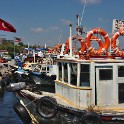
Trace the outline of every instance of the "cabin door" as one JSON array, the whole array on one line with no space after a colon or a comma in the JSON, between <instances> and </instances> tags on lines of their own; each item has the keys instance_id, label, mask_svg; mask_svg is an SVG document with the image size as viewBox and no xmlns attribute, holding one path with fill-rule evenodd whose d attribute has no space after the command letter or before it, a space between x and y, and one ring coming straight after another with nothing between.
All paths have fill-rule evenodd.
<instances>
[{"instance_id":1,"label":"cabin door","mask_svg":"<svg viewBox=\"0 0 124 124\"><path fill-rule=\"evenodd\" d=\"M96 105L101 106L103 106L110 105L112 101L112 96L113 90L112 85L113 87L112 83L113 85L113 71L112 66L108 67L110 66L106 67L96 67Z\"/></svg>"}]
</instances>

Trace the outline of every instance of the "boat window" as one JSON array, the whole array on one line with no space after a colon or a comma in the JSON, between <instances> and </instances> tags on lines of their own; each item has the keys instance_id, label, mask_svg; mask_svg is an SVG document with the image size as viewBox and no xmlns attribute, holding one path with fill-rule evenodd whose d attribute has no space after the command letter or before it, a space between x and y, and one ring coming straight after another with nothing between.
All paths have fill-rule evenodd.
<instances>
[{"instance_id":1,"label":"boat window","mask_svg":"<svg viewBox=\"0 0 124 124\"><path fill-rule=\"evenodd\" d=\"M113 80L113 70L111 69L100 69L99 72L99 79L102 80Z\"/></svg>"},{"instance_id":2,"label":"boat window","mask_svg":"<svg viewBox=\"0 0 124 124\"><path fill-rule=\"evenodd\" d=\"M81 64L80 77L80 86L90 86L90 65L88 64Z\"/></svg>"},{"instance_id":3,"label":"boat window","mask_svg":"<svg viewBox=\"0 0 124 124\"><path fill-rule=\"evenodd\" d=\"M124 66L118 66L118 77L124 77Z\"/></svg>"},{"instance_id":4,"label":"boat window","mask_svg":"<svg viewBox=\"0 0 124 124\"><path fill-rule=\"evenodd\" d=\"M59 80L62 81L62 65L59 61L58 65L59 67Z\"/></svg>"},{"instance_id":5,"label":"boat window","mask_svg":"<svg viewBox=\"0 0 124 124\"><path fill-rule=\"evenodd\" d=\"M47 66L47 70L49 73L49 66Z\"/></svg>"},{"instance_id":6,"label":"boat window","mask_svg":"<svg viewBox=\"0 0 124 124\"><path fill-rule=\"evenodd\" d=\"M77 64L76 63L72 63L70 64L71 70L71 80L70 84L77 86Z\"/></svg>"},{"instance_id":7,"label":"boat window","mask_svg":"<svg viewBox=\"0 0 124 124\"><path fill-rule=\"evenodd\" d=\"M42 70L45 71L46 71L46 67L42 67Z\"/></svg>"},{"instance_id":8,"label":"boat window","mask_svg":"<svg viewBox=\"0 0 124 124\"><path fill-rule=\"evenodd\" d=\"M68 72L67 63L63 63L64 67L64 82L68 82Z\"/></svg>"},{"instance_id":9,"label":"boat window","mask_svg":"<svg viewBox=\"0 0 124 124\"><path fill-rule=\"evenodd\" d=\"M42 71L46 71L45 72L49 71L49 67L47 66L42 66Z\"/></svg>"},{"instance_id":10,"label":"boat window","mask_svg":"<svg viewBox=\"0 0 124 124\"><path fill-rule=\"evenodd\" d=\"M119 101L118 99L119 103L124 103L124 83L119 83L118 86L118 95Z\"/></svg>"}]
</instances>

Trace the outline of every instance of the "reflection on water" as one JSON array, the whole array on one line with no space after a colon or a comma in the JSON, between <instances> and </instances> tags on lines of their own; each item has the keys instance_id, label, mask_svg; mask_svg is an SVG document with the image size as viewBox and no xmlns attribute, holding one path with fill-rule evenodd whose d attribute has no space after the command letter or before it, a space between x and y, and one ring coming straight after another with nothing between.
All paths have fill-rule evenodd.
<instances>
[{"instance_id":1,"label":"reflection on water","mask_svg":"<svg viewBox=\"0 0 124 124\"><path fill-rule=\"evenodd\" d=\"M23 124L19 118L16 114L13 108L13 104L17 102L16 96L14 94L10 92L4 92L3 95L0 91L0 124Z\"/></svg>"}]
</instances>

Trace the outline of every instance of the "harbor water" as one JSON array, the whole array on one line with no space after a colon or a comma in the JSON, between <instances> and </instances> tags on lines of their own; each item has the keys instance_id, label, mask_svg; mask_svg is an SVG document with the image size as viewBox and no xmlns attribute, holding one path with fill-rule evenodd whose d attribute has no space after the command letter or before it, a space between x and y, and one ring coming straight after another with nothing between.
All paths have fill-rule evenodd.
<instances>
[{"instance_id":1,"label":"harbor water","mask_svg":"<svg viewBox=\"0 0 124 124\"><path fill-rule=\"evenodd\" d=\"M19 118L15 112L13 108L13 104L17 102L18 100L16 98L15 94L11 92L7 92L5 90L2 94L2 92L0 92L0 124L23 124L21 120Z\"/></svg>"}]
</instances>

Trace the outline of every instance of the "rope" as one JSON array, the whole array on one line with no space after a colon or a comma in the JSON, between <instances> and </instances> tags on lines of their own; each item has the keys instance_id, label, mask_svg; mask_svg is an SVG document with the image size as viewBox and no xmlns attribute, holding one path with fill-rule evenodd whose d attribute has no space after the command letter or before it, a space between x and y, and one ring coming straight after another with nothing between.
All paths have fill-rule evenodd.
<instances>
[{"instance_id":1,"label":"rope","mask_svg":"<svg viewBox=\"0 0 124 124\"><path fill-rule=\"evenodd\" d=\"M86 4L87 0L85 0L84 6L83 9L81 18L80 25L81 27L81 23L84 15Z\"/></svg>"}]
</instances>

